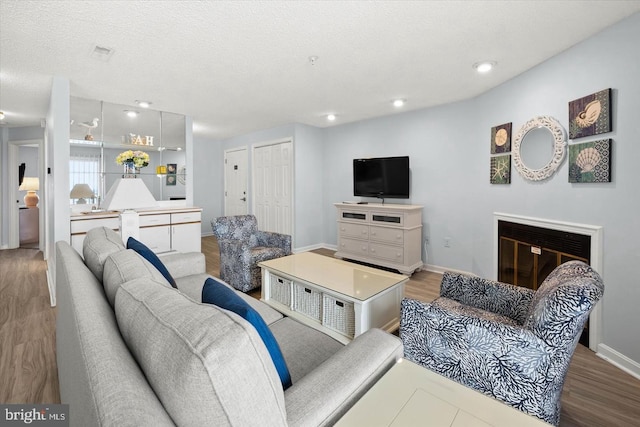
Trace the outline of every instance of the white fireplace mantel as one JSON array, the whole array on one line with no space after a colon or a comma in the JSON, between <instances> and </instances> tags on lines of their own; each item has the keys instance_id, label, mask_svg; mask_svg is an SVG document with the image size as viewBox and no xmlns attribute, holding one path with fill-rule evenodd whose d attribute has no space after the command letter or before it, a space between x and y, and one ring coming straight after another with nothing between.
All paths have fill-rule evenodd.
<instances>
[{"instance_id":1,"label":"white fireplace mantel","mask_svg":"<svg viewBox=\"0 0 640 427\"><path fill-rule=\"evenodd\" d=\"M590 265L594 269L604 278L603 263L603 227L591 225L567 222L509 214L494 212L494 239L493 262L493 276L494 280L498 280L498 222L502 221L561 231L590 236ZM589 322L589 348L597 353L598 345L603 342L603 323L601 307L602 299L593 309L590 315Z\"/></svg>"}]
</instances>

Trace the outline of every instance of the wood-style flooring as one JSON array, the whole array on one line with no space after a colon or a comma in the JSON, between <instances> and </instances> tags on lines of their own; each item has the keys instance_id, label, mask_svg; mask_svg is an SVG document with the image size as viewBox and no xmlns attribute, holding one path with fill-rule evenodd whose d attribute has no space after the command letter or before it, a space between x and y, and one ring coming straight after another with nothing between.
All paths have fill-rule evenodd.
<instances>
[{"instance_id":1,"label":"wood-style flooring","mask_svg":"<svg viewBox=\"0 0 640 427\"><path fill-rule=\"evenodd\" d=\"M39 251L31 249L0 250L0 403L60 403L55 358L55 309L50 307L46 279L46 265ZM562 410L560 427L640 426L640 381L598 357L584 346L579 345L573 357L562 395ZM441 275L424 270L412 276L405 289L405 296L429 302L438 296ZM202 237L202 249L207 261L207 273L219 276L219 257L218 246L214 237ZM319 249L313 252L328 256L333 256L333 250ZM259 291L254 291L252 295L259 298Z\"/></svg>"},{"instance_id":2,"label":"wood-style flooring","mask_svg":"<svg viewBox=\"0 0 640 427\"><path fill-rule=\"evenodd\" d=\"M55 308L51 307L46 278L46 265L42 253L36 249L21 249L0 250L0 403L60 403L55 350Z\"/></svg>"}]
</instances>

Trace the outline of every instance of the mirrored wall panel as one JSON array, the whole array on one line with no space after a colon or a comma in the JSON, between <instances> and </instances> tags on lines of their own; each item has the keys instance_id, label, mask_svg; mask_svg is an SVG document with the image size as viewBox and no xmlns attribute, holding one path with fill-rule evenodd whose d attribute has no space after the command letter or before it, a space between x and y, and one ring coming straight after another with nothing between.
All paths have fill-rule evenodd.
<instances>
[{"instance_id":1,"label":"mirrored wall panel","mask_svg":"<svg viewBox=\"0 0 640 427\"><path fill-rule=\"evenodd\" d=\"M185 115L158 111L132 106L116 104L95 100L71 97L70 110L70 200L72 204L85 201L96 205L100 202L116 180L125 174L125 166L121 164L128 151L141 152L145 165L132 171L138 179L142 179L157 200L179 200L185 198L187 174L186 165L186 144ZM71 198L80 194L72 191L77 184L87 184L93 193L93 197ZM76 189L82 188L86 190L86 186L82 185Z\"/></svg>"}]
</instances>

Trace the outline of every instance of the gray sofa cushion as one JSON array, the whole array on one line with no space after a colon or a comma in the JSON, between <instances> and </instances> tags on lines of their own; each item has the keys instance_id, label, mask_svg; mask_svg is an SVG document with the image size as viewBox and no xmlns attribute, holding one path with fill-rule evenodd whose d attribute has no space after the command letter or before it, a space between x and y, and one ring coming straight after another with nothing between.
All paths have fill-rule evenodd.
<instances>
[{"instance_id":1,"label":"gray sofa cushion","mask_svg":"<svg viewBox=\"0 0 640 427\"><path fill-rule=\"evenodd\" d=\"M157 255L170 272L176 281L180 278L197 274L202 274L206 272L206 258L204 254L199 252L170 252Z\"/></svg>"},{"instance_id":2,"label":"gray sofa cushion","mask_svg":"<svg viewBox=\"0 0 640 427\"><path fill-rule=\"evenodd\" d=\"M302 324L290 318L283 318L269 326L280 347L290 372L293 383L304 377L344 347L344 345L325 334Z\"/></svg>"},{"instance_id":3,"label":"gray sofa cushion","mask_svg":"<svg viewBox=\"0 0 640 427\"><path fill-rule=\"evenodd\" d=\"M169 283L159 271L148 261L131 249L126 249L112 254L105 260L103 270L103 286L109 303L113 306L115 302L115 297L118 289L122 284L137 278L147 278L152 279L166 286L171 287Z\"/></svg>"},{"instance_id":4,"label":"gray sofa cushion","mask_svg":"<svg viewBox=\"0 0 640 427\"><path fill-rule=\"evenodd\" d=\"M212 276L208 274L194 274L189 276L176 278L177 288L184 294L196 302L201 302L202 291L205 281ZM238 296L246 302L255 310L259 313L267 325L269 325L283 318L282 314L274 309L253 297L238 291ZM218 278L216 278L217 281L224 284L230 288L233 289L230 285Z\"/></svg>"},{"instance_id":5,"label":"gray sofa cushion","mask_svg":"<svg viewBox=\"0 0 640 427\"><path fill-rule=\"evenodd\" d=\"M124 250L125 248L120 235L111 229L104 227L100 227L89 230L86 235L83 244L83 255L86 265L92 272L98 280L102 281L103 277L103 269L104 263L108 256L116 252Z\"/></svg>"},{"instance_id":6,"label":"gray sofa cushion","mask_svg":"<svg viewBox=\"0 0 640 427\"><path fill-rule=\"evenodd\" d=\"M183 426L224 425L264 426L266 421L270 425L286 425L286 413L283 393L279 378L262 341L253 327L237 315L210 305L196 303L176 290L161 286L149 279L137 279L121 285L116 296L115 310L121 333L144 372L149 382L176 424Z\"/></svg>"}]
</instances>

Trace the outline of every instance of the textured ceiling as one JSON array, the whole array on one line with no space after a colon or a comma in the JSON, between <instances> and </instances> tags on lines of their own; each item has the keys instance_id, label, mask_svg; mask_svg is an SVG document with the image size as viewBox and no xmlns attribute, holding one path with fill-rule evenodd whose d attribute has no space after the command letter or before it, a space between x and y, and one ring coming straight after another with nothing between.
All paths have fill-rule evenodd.
<instances>
[{"instance_id":1,"label":"textured ceiling","mask_svg":"<svg viewBox=\"0 0 640 427\"><path fill-rule=\"evenodd\" d=\"M4 126L38 125L48 109L52 75L68 77L73 96L132 106L134 100L150 100L154 109L192 116L195 138L219 139L293 122L323 127L396 113L390 102L396 97L408 99L403 111L448 103L474 97L531 68L640 9L640 1L243 1L130 1L0 0L0 110L6 113ZM477 75L471 64L486 59L497 61L498 66L490 75ZM95 45L114 49L108 62L91 56ZM324 116L335 112L338 120L329 124ZM307 58L313 55L319 58L313 66Z\"/></svg>"}]
</instances>

